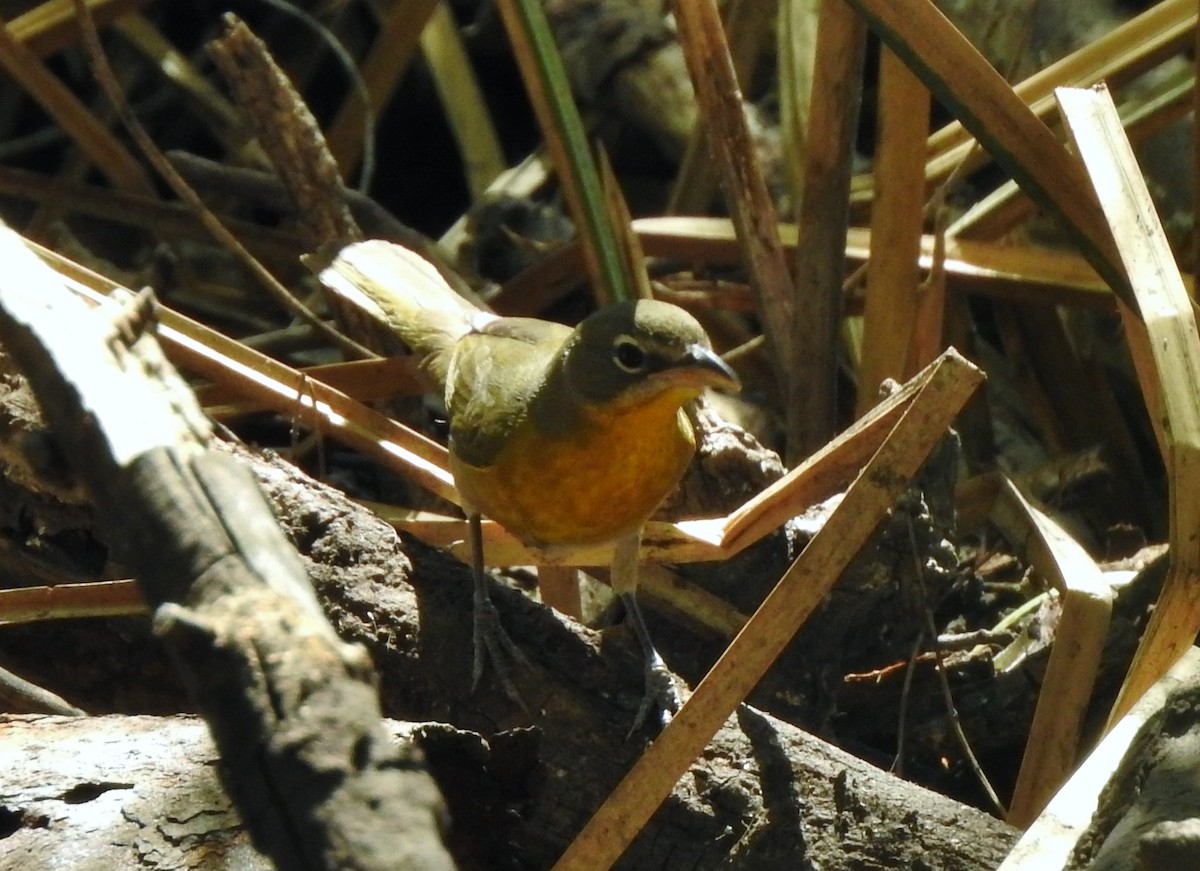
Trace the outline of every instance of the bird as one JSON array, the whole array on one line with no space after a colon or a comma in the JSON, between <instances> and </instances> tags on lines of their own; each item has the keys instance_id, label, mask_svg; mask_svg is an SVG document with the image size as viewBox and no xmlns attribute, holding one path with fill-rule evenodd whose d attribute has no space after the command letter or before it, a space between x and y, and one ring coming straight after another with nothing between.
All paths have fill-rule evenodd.
<instances>
[{"instance_id":1,"label":"bird","mask_svg":"<svg viewBox=\"0 0 1200 871\"><path fill-rule=\"evenodd\" d=\"M450 468L469 522L474 580L473 685L477 685L489 657L507 693L518 700L504 658L523 658L501 625L487 589L480 518L488 516L525 544L553 551L612 542L614 554L610 577L643 652L645 687L631 735L652 711L663 726L681 706L674 682L650 636L637 599L637 560L644 524L677 485L696 451L695 433L684 408L709 388L737 391L741 385L734 370L714 352L705 330L691 314L673 304L648 298L599 307L574 327L528 317L499 317L456 293L432 264L408 248L382 240L366 240L343 248L319 277L323 285L384 322L416 356L429 384L443 399L448 420Z\"/></svg>"}]
</instances>

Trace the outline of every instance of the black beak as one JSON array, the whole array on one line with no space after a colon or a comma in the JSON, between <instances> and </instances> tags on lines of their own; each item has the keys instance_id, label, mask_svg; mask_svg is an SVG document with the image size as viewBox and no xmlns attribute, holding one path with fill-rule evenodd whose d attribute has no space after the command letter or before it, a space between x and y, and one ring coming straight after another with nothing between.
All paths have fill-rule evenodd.
<instances>
[{"instance_id":1,"label":"black beak","mask_svg":"<svg viewBox=\"0 0 1200 871\"><path fill-rule=\"evenodd\" d=\"M736 392L741 389L741 382L734 370L711 349L699 344L688 345L685 353L672 368L694 373L698 381L706 386Z\"/></svg>"}]
</instances>

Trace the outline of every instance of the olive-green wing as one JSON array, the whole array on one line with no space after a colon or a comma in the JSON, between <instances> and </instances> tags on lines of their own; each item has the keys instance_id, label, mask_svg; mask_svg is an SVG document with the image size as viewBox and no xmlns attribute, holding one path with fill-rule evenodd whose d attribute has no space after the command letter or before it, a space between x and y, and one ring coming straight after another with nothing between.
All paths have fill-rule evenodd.
<instances>
[{"instance_id":1,"label":"olive-green wing","mask_svg":"<svg viewBox=\"0 0 1200 871\"><path fill-rule=\"evenodd\" d=\"M531 401L546 389L547 375L563 344L572 334L571 328L555 323L527 318L501 318L463 336L454 351L448 373L446 402L454 453L463 461L478 468L488 466L514 430L525 421Z\"/></svg>"}]
</instances>

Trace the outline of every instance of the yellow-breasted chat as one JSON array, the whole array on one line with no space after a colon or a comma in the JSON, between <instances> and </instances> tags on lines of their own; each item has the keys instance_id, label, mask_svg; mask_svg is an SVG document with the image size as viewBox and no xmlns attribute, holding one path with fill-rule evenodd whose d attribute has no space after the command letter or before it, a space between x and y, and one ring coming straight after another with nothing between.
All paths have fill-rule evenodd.
<instances>
[{"instance_id":1,"label":"yellow-breasted chat","mask_svg":"<svg viewBox=\"0 0 1200 871\"><path fill-rule=\"evenodd\" d=\"M574 328L539 319L496 317L456 294L426 260L399 245L375 240L349 245L321 275L321 281L349 300L381 317L416 355L433 388L442 394L448 415L451 468L472 528L475 583L474 680L481 676L486 651L510 695L515 695L502 656L516 650L500 625L488 593L478 519L481 513L496 521L524 543L545 548L615 542L612 582L646 655L646 691L635 725L656 708L664 721L679 707L674 685L647 632L637 601L637 554L644 522L678 483L695 451L695 435L683 408L709 387L738 389L738 377L712 350L706 332L690 314L675 305L652 300L617 303L597 310Z\"/></svg>"}]
</instances>

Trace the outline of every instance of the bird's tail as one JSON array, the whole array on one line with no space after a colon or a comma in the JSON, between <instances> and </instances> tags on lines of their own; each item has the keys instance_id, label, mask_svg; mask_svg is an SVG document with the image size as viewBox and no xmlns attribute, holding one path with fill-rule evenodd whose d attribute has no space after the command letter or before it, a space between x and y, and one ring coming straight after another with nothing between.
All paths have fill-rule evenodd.
<instances>
[{"instance_id":1,"label":"bird's tail","mask_svg":"<svg viewBox=\"0 0 1200 871\"><path fill-rule=\"evenodd\" d=\"M495 318L454 291L432 264L411 250L384 240L371 240L348 245L318 277L328 289L396 334L422 361L423 366L439 385L444 385L450 352L460 338Z\"/></svg>"}]
</instances>

